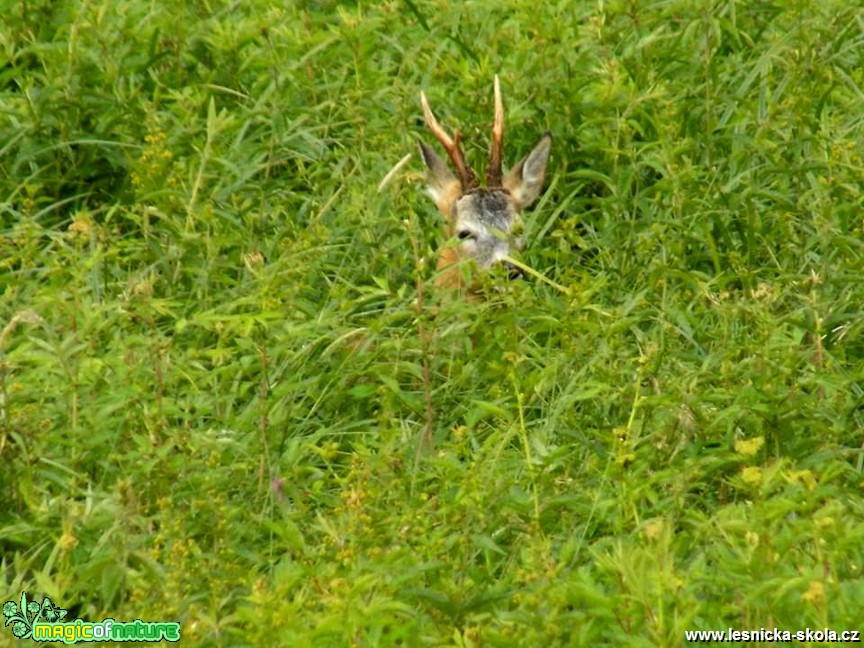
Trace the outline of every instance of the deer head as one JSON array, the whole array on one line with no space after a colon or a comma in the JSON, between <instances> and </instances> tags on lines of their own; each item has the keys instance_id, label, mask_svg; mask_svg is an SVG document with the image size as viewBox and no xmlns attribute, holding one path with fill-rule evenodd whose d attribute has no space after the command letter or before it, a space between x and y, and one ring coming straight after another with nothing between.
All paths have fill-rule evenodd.
<instances>
[{"instance_id":1,"label":"deer head","mask_svg":"<svg viewBox=\"0 0 864 648\"><path fill-rule=\"evenodd\" d=\"M487 268L499 262L507 263L512 249L521 247L519 236L522 224L521 211L533 204L542 189L552 141L551 134L544 134L532 151L505 175L501 172L504 126L504 111L497 74L494 80L495 112L489 165L487 171L485 188L479 186L475 174L467 164L460 146L460 134L457 129L451 137L437 121L429 106L425 94L421 92L421 102L427 125L445 150L456 170L455 175L443 160L427 145L420 143L421 154L427 169L428 190L446 220L449 238L455 237L452 245L445 248L439 258L438 267L441 272L436 280L439 285L454 288L462 286L459 264L466 258L474 261L479 268Z\"/></svg>"}]
</instances>

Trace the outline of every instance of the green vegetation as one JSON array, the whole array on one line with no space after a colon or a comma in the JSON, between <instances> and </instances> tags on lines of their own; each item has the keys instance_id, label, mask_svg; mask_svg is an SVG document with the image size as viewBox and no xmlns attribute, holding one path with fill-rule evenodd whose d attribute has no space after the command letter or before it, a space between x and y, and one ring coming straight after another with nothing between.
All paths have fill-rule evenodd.
<instances>
[{"instance_id":1,"label":"green vegetation","mask_svg":"<svg viewBox=\"0 0 864 648\"><path fill-rule=\"evenodd\" d=\"M2 601L48 596L72 618L180 621L184 644L236 646L456 646L683 645L685 629L860 629L864 604L864 23L858 3L838 0L508 2L463 4L424 0L372 4L206 0L7 0L3 5L0 81L0 586ZM450 299L430 288L442 224L424 187L416 140L426 138L418 97L423 88L444 125L463 129L468 160L480 168L487 157L494 73L501 77L507 113L506 158L511 165L548 129L555 137L546 192L526 219L525 263L551 281L488 279L487 297L474 303ZM408 152L415 156L378 191L378 184Z\"/></svg>"}]
</instances>

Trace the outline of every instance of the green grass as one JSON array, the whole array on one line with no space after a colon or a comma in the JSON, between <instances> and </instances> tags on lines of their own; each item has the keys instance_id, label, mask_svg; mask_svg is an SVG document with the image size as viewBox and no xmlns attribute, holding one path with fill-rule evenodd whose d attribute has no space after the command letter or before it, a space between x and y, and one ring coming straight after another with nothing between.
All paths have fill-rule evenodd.
<instances>
[{"instance_id":1,"label":"green grass","mask_svg":"<svg viewBox=\"0 0 864 648\"><path fill-rule=\"evenodd\" d=\"M272 1L21 0L3 3L0 84L0 593L4 600L47 595L73 619L178 620L184 644L239 646L458 646L683 645L685 629L864 629L864 161L864 19L846 0L447 3L423 0L374 4ZM545 194L526 219L528 247L521 260L551 281L502 282L477 304L451 300L430 289L442 223L424 189L416 141L425 137L418 92L425 90L444 125L464 131L468 160L481 167L489 140L493 74L501 76L507 113L506 157L512 165L548 129L555 137ZM380 192L377 185L404 155L415 155Z\"/></svg>"}]
</instances>

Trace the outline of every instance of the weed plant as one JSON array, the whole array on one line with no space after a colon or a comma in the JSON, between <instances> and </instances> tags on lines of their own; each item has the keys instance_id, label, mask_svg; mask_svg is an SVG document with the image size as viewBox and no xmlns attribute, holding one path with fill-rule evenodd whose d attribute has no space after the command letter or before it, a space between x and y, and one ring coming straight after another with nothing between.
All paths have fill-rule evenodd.
<instances>
[{"instance_id":1,"label":"weed plant","mask_svg":"<svg viewBox=\"0 0 864 648\"><path fill-rule=\"evenodd\" d=\"M184 644L239 646L462 646L683 645L685 629L864 629L864 316L864 13L848 0L716 0L451 3L434 0L370 3L197 0L5 0L0 49L0 589L7 600L45 595L70 610L68 619L179 620ZM547 190L527 218L525 263L550 280L505 281L492 274L484 300L453 300L430 288L443 225L424 189L417 139L427 138L418 101L423 88L444 124L464 132L469 163L485 161L495 73L500 74L507 111L506 156L511 165L547 129L555 136ZM413 158L379 185L408 152Z\"/></svg>"}]
</instances>

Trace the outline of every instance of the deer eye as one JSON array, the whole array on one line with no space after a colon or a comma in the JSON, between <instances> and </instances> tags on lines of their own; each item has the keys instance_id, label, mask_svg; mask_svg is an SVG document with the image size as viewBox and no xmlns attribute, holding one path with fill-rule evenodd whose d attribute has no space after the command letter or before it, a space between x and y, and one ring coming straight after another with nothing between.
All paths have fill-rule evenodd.
<instances>
[{"instance_id":1,"label":"deer eye","mask_svg":"<svg viewBox=\"0 0 864 648\"><path fill-rule=\"evenodd\" d=\"M476 236L468 230L464 230L457 231L457 237L461 240L476 240Z\"/></svg>"}]
</instances>

